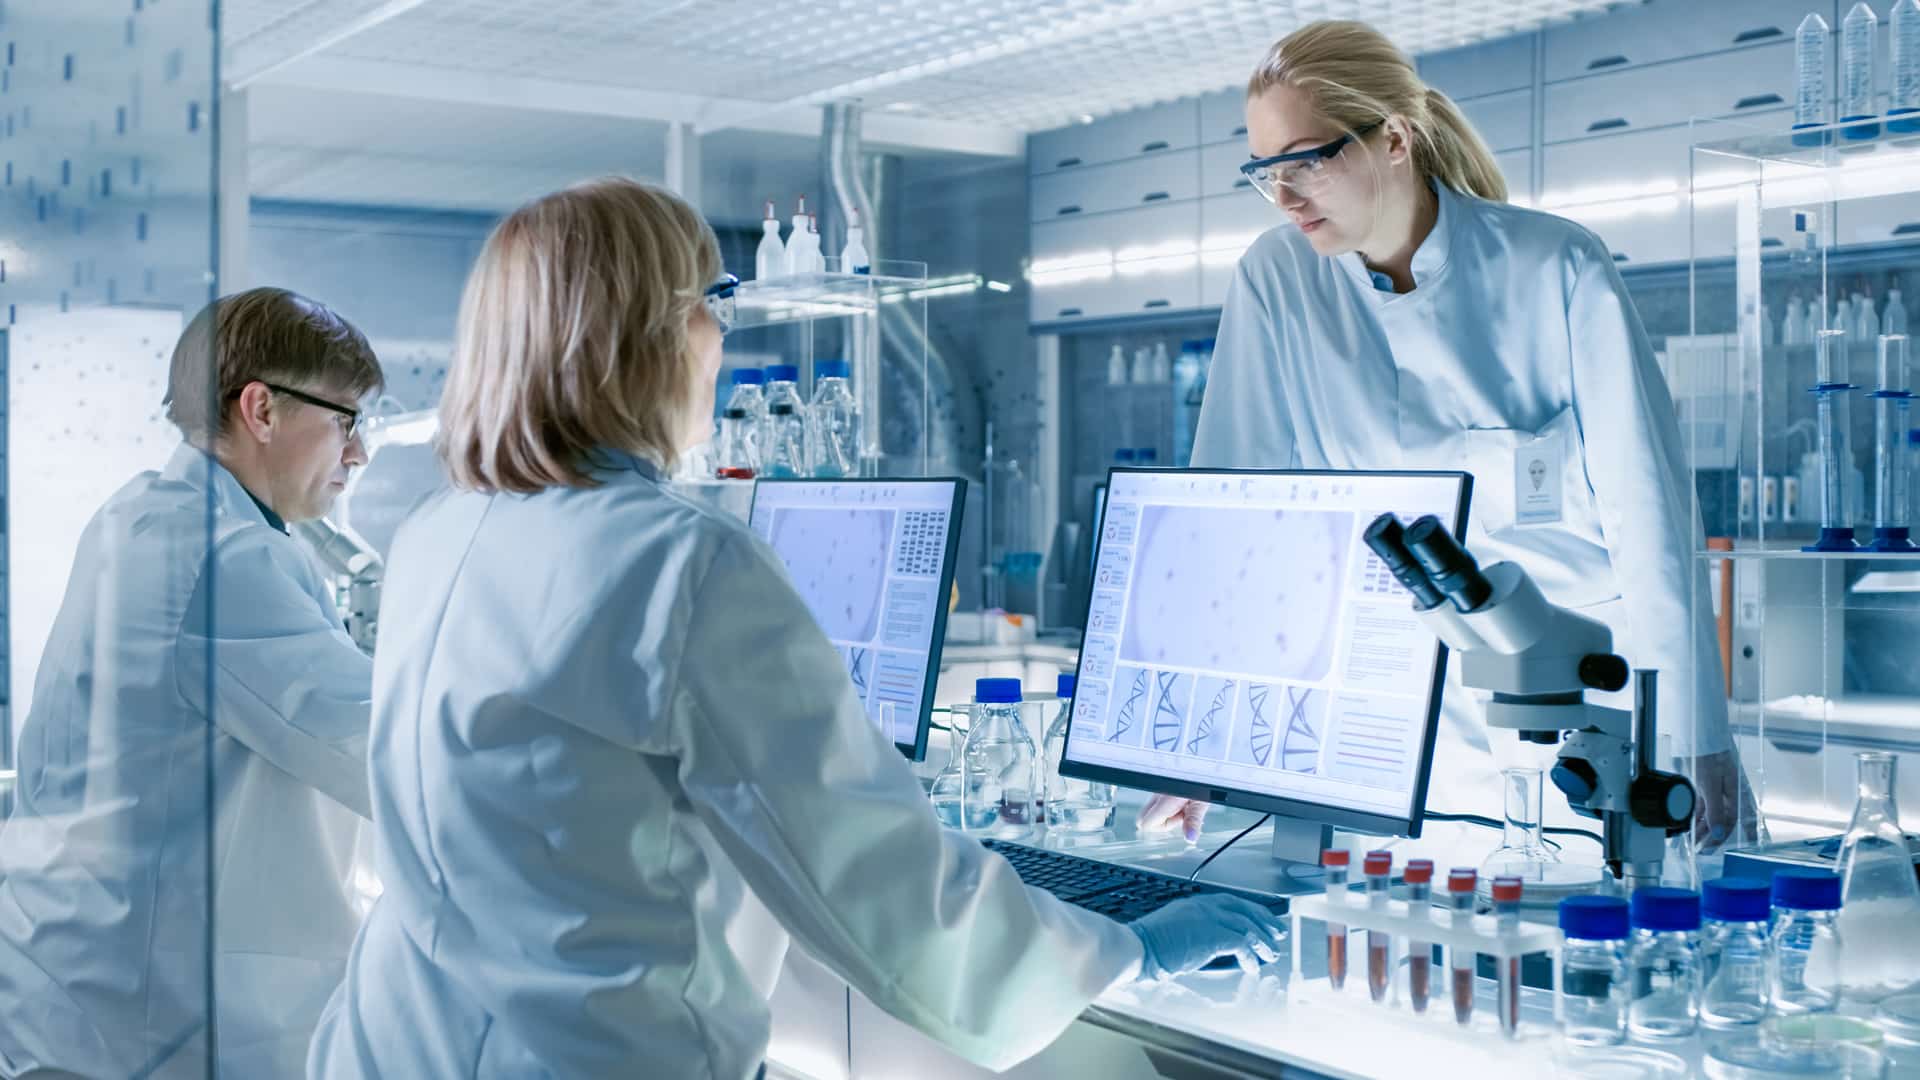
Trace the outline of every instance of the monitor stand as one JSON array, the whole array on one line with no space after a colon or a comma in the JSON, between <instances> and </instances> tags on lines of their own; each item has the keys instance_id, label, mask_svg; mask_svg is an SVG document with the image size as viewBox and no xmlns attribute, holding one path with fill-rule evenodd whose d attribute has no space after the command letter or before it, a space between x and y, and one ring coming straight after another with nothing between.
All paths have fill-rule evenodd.
<instances>
[{"instance_id":1,"label":"monitor stand","mask_svg":"<svg viewBox=\"0 0 1920 1080\"><path fill-rule=\"evenodd\" d=\"M1277 867L1293 886L1321 888L1320 853L1332 845L1333 826L1314 821L1275 814L1272 819L1273 829L1271 848L1272 858L1281 865Z\"/></svg>"}]
</instances>

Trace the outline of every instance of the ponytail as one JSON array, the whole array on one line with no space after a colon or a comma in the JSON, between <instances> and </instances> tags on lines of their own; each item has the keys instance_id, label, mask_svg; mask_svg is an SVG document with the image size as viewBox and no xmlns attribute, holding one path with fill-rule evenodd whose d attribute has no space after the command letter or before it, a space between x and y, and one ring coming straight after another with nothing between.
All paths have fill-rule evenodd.
<instances>
[{"instance_id":1,"label":"ponytail","mask_svg":"<svg viewBox=\"0 0 1920 1080\"><path fill-rule=\"evenodd\" d=\"M1249 80L1247 94L1251 99L1278 85L1289 85L1307 94L1316 113L1350 132L1390 116L1401 116L1413 131L1413 165L1423 177L1439 181L1454 191L1492 201L1506 201L1506 183L1489 149L1459 108L1443 93L1424 84L1411 60L1375 28L1356 21L1322 20L1300 28L1272 46Z\"/></svg>"}]
</instances>

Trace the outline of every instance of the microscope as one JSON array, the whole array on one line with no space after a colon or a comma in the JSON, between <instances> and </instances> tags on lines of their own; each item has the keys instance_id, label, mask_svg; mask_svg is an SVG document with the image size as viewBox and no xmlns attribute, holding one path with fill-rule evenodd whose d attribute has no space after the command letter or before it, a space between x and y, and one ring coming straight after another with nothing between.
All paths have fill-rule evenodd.
<instances>
[{"instance_id":1,"label":"microscope","mask_svg":"<svg viewBox=\"0 0 1920 1080\"><path fill-rule=\"evenodd\" d=\"M1383 514L1368 526L1363 539L1413 597L1415 613L1445 644L1460 654L1463 684L1493 693L1487 712L1488 727L1515 731L1523 741L1545 745L1562 744L1550 778L1576 811L1601 821L1607 869L1630 889L1658 883L1667 839L1690 828L1697 796L1687 777L1654 768L1657 671L1631 671L1625 660L1612 652L1612 635L1607 625L1550 603L1523 569L1510 562L1495 563L1484 571L1436 517L1426 515L1405 528L1393 514ZM1587 703L1586 690L1620 691L1632 677L1637 685L1633 711Z\"/></svg>"}]
</instances>

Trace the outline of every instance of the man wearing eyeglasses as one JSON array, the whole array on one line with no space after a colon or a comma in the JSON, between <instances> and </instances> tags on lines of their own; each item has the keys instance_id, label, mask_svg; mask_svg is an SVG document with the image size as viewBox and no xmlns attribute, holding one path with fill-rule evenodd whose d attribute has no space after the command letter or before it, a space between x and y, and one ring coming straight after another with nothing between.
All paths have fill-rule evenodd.
<instances>
[{"instance_id":1,"label":"man wearing eyeglasses","mask_svg":"<svg viewBox=\"0 0 1920 1080\"><path fill-rule=\"evenodd\" d=\"M358 920L350 878L359 819L369 816L366 753L372 661L347 637L324 579L286 525L323 515L367 454L357 436L358 402L384 385L380 366L362 334L327 308L282 289L256 289L213 302L186 329L172 357L165 408L185 439L161 472L139 474L101 508L84 531L20 737L17 802L0 840L0 1075L182 1076L297 1077L317 1014L340 977Z\"/></svg>"}]
</instances>

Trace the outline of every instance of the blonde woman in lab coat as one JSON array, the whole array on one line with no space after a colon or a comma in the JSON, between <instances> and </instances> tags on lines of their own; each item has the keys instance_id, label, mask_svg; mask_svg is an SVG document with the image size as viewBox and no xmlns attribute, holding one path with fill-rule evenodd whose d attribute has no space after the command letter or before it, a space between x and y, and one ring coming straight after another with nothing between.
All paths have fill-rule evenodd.
<instances>
[{"instance_id":1,"label":"blonde woman in lab coat","mask_svg":"<svg viewBox=\"0 0 1920 1080\"><path fill-rule=\"evenodd\" d=\"M681 451L706 439L732 293L711 230L676 196L629 181L605 180L560 192L515 211L491 236L467 285L436 445L455 487L419 507L395 535L373 680L371 799L383 893L355 942L345 981L323 1016L307 1067L312 1077L753 1077L768 1042L768 998L790 935L879 1006L979 1063L1002 1068L1043 1048L1116 979L1193 969L1220 953L1259 954L1281 936L1262 908L1226 897L1178 902L1125 927L1023 886L1009 865L975 841L940 829L908 764L868 720L840 661L796 594L775 554L740 522L687 500L661 481Z\"/></svg>"},{"instance_id":2,"label":"blonde woman in lab coat","mask_svg":"<svg viewBox=\"0 0 1920 1080\"><path fill-rule=\"evenodd\" d=\"M1551 600L1607 621L1630 664L1660 671L1660 731L1701 794L1694 836L1706 848L1755 829L1757 816L1733 748L1705 573L1691 555L1701 543L1674 408L1643 328L1606 245L1578 224L1509 204L1497 163L1453 102L1421 82L1410 60L1373 27L1330 20L1305 26L1274 45L1248 81L1246 112L1250 160L1241 171L1288 221L1260 236L1239 262L1226 300L1193 454L1198 466L1359 469L1468 469L1475 477L1468 544L1483 564L1510 559L1525 568ZM1499 766L1528 756L1512 733L1488 732L1481 701L1459 683L1459 663L1450 665L1427 805L1431 812L1501 815ZM1159 796L1142 811L1142 824L1197 832L1204 805ZM1484 831L1466 838L1457 850L1492 849L1498 838ZM1550 790L1546 809L1566 817L1566 800Z\"/></svg>"}]
</instances>

